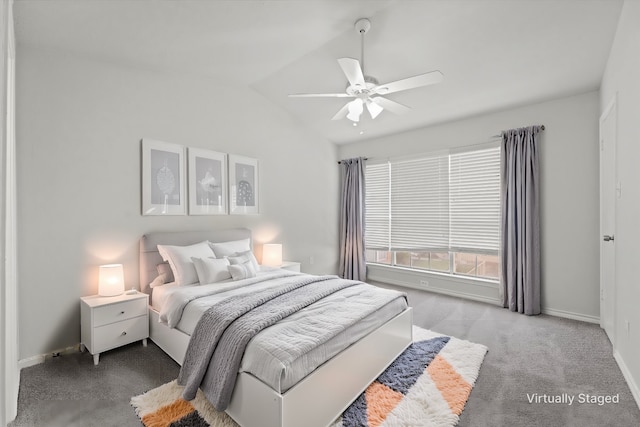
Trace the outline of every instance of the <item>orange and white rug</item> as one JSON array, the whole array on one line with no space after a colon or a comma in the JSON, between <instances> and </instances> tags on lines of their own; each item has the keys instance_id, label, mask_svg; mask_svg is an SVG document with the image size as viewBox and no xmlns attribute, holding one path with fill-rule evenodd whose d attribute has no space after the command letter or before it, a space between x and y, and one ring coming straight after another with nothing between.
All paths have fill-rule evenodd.
<instances>
[{"instance_id":1,"label":"orange and white rug","mask_svg":"<svg viewBox=\"0 0 640 427\"><path fill-rule=\"evenodd\" d=\"M485 346L443 335L413 326L414 343L395 360L339 418L331 427L380 427L455 426L478 376L481 364L487 351ZM236 427L237 425L229 416L214 409L199 391L194 401L187 402L181 399L182 388L172 381L142 395L133 397L131 403L145 427L193 426Z\"/></svg>"},{"instance_id":2,"label":"orange and white rug","mask_svg":"<svg viewBox=\"0 0 640 427\"><path fill-rule=\"evenodd\" d=\"M413 335L413 344L389 366L343 414L332 427L366 426L368 427L433 426L443 427L456 425L478 376L479 370L487 350L486 346L443 335L414 326Z\"/></svg>"}]
</instances>

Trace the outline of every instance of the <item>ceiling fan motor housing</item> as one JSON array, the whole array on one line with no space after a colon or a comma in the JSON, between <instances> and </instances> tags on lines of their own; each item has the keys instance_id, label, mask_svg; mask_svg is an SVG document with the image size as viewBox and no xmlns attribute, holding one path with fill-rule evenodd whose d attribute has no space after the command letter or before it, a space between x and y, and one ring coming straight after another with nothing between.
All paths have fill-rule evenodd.
<instances>
[{"instance_id":1,"label":"ceiling fan motor housing","mask_svg":"<svg viewBox=\"0 0 640 427\"><path fill-rule=\"evenodd\" d=\"M348 84L346 88L346 93L352 96L359 97L367 97L375 93L373 90L379 83L377 79L373 77L369 76L364 76L365 82L365 87L359 86L360 85L355 86Z\"/></svg>"}]
</instances>

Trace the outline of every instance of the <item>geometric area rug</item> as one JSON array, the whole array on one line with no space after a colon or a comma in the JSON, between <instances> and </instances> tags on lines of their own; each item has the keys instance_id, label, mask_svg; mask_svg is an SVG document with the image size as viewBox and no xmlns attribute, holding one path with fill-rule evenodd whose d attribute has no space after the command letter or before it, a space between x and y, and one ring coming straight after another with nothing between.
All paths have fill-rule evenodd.
<instances>
[{"instance_id":1,"label":"geometric area rug","mask_svg":"<svg viewBox=\"0 0 640 427\"><path fill-rule=\"evenodd\" d=\"M485 346L413 326L413 342L350 406L330 427L363 427L456 426L478 376L479 370L487 350ZM181 397L182 389L175 380L131 399L131 403L145 427L235 427L239 426L225 413L216 411L199 390L193 401L184 401Z\"/></svg>"}]
</instances>

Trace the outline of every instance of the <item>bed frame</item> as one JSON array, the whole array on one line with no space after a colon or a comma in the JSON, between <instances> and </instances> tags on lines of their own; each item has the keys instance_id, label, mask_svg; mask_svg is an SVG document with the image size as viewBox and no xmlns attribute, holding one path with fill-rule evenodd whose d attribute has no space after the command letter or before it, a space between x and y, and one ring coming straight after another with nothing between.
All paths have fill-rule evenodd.
<instances>
[{"instance_id":1,"label":"bed frame","mask_svg":"<svg viewBox=\"0 0 640 427\"><path fill-rule=\"evenodd\" d=\"M230 404L226 411L242 427L275 427L326 426L333 422L410 344L412 340L412 308L407 309L344 350L322 365L285 393L278 393L252 375L244 372L238 375ZM140 243L140 265L141 291L151 294L148 284L157 276L156 265L162 261L157 249L157 244L184 245L192 244L205 240L221 242L251 237L251 231L244 228L202 232L152 233L142 236ZM171 329L159 322L159 313L149 306L150 322L150 339L179 364L183 362L190 336L176 329Z\"/></svg>"}]
</instances>

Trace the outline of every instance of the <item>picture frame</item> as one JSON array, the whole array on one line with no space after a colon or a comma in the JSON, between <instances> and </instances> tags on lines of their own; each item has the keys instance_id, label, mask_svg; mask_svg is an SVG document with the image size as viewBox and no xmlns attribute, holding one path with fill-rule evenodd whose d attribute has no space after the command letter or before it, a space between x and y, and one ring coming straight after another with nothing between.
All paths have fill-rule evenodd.
<instances>
[{"instance_id":1,"label":"picture frame","mask_svg":"<svg viewBox=\"0 0 640 427\"><path fill-rule=\"evenodd\" d=\"M188 173L189 195L189 215L223 215L228 213L227 202L228 198L227 173L227 154L204 149L188 147Z\"/></svg>"},{"instance_id":2,"label":"picture frame","mask_svg":"<svg viewBox=\"0 0 640 427\"><path fill-rule=\"evenodd\" d=\"M259 214L259 175L258 160L251 158L231 154L228 156L229 162L229 198L230 214L236 215Z\"/></svg>"},{"instance_id":3,"label":"picture frame","mask_svg":"<svg viewBox=\"0 0 640 427\"><path fill-rule=\"evenodd\" d=\"M185 148L181 145L144 138L142 142L142 215L186 215L186 196L185 161L184 156Z\"/></svg>"}]
</instances>

